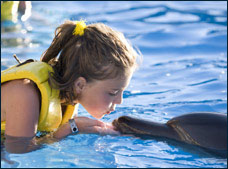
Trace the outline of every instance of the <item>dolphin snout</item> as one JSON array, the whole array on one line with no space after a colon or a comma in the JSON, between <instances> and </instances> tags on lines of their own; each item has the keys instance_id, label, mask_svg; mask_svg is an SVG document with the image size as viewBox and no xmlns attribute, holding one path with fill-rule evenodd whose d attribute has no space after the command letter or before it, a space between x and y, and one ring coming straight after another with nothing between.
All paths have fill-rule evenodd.
<instances>
[{"instance_id":1,"label":"dolphin snout","mask_svg":"<svg viewBox=\"0 0 228 169\"><path fill-rule=\"evenodd\" d=\"M113 120L112 124L115 128L116 130L122 133L132 133L130 129L129 125L131 125L131 118L127 116L122 116L118 118L114 120Z\"/></svg>"}]
</instances>

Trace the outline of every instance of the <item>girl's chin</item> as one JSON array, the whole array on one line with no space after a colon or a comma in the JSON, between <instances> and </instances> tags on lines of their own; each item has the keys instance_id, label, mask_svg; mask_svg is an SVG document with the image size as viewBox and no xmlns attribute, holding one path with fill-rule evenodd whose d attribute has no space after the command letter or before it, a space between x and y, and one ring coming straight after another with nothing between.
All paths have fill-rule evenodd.
<instances>
[{"instance_id":1,"label":"girl's chin","mask_svg":"<svg viewBox=\"0 0 228 169\"><path fill-rule=\"evenodd\" d=\"M101 119L105 114L98 115L94 115L90 114L91 116L97 119Z\"/></svg>"}]
</instances>

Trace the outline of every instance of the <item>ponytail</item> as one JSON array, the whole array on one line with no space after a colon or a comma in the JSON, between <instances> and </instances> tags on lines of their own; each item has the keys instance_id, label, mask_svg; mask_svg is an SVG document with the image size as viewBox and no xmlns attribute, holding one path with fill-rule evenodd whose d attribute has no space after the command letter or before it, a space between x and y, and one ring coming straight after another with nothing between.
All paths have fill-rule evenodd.
<instances>
[{"instance_id":1,"label":"ponytail","mask_svg":"<svg viewBox=\"0 0 228 169\"><path fill-rule=\"evenodd\" d=\"M51 64L53 64L57 57L61 52L64 47L72 36L73 36L72 33L75 27L75 24L73 22L67 21L65 22L67 23L60 25L60 26L56 28L55 32L55 36L49 48L43 53L41 57L41 61Z\"/></svg>"}]
</instances>

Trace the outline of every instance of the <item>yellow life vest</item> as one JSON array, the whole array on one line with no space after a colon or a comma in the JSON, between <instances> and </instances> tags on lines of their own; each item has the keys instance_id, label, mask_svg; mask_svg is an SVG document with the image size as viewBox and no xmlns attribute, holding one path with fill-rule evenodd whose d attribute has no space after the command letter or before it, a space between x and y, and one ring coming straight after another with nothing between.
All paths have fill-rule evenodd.
<instances>
[{"instance_id":1,"label":"yellow life vest","mask_svg":"<svg viewBox=\"0 0 228 169\"><path fill-rule=\"evenodd\" d=\"M9 20L15 22L17 21L17 14L18 16L17 12L18 12L19 1L1 1L1 21Z\"/></svg>"},{"instance_id":2,"label":"yellow life vest","mask_svg":"<svg viewBox=\"0 0 228 169\"><path fill-rule=\"evenodd\" d=\"M1 84L8 81L12 80L21 79L28 79L32 80L36 84L40 91L41 95L41 107L38 125L38 131L46 131L48 132L56 130L59 126L65 123L75 115L77 114L77 107L79 106L73 106L71 105L67 106L66 110L63 117L62 118L62 113L60 101L59 96L59 90L51 88L48 82L48 78L49 78L48 72L53 72L53 70L51 66L44 62L40 62L36 61L38 62L32 62L19 66L14 66L1 72ZM5 121L1 121L1 134L3 134L5 130Z\"/></svg>"}]
</instances>

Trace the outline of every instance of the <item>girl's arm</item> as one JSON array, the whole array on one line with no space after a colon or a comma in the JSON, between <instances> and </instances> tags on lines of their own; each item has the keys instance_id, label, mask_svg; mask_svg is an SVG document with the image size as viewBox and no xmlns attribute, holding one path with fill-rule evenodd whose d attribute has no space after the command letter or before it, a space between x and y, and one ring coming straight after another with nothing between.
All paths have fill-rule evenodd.
<instances>
[{"instance_id":1,"label":"girl's arm","mask_svg":"<svg viewBox=\"0 0 228 169\"><path fill-rule=\"evenodd\" d=\"M19 153L31 151L36 147L33 139L36 133L38 124L39 115L40 107L39 92L31 81L27 79L23 79L19 80L14 80L6 83L1 86L1 98L2 98L1 102L2 106L1 113L5 113L5 119L1 120L6 121L5 136L6 140L5 141L5 146L7 151L14 153Z\"/></svg>"},{"instance_id":2,"label":"girl's arm","mask_svg":"<svg viewBox=\"0 0 228 169\"><path fill-rule=\"evenodd\" d=\"M79 134L84 133L89 133L105 135L108 134L114 135L118 135L120 133L117 131L115 131L112 125L112 124L102 122L102 121L91 119L87 117L75 117L74 119L78 128L79 132ZM53 133L53 137L57 139L60 139L67 136L67 135L71 134L71 129L69 123L66 123L59 127L59 128L57 131Z\"/></svg>"}]
</instances>

